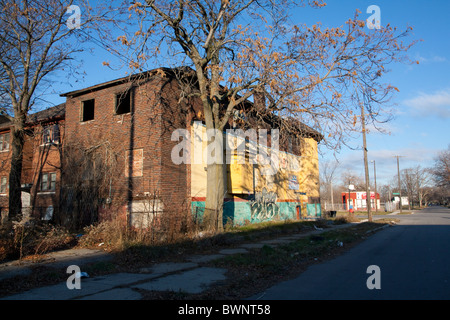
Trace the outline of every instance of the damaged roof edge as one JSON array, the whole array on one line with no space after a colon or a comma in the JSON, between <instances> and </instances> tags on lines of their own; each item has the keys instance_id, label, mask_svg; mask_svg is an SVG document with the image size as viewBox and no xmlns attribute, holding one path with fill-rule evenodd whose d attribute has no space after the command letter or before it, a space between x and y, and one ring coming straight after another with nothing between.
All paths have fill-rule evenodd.
<instances>
[{"instance_id":1,"label":"damaged roof edge","mask_svg":"<svg viewBox=\"0 0 450 320\"><path fill-rule=\"evenodd\" d=\"M28 115L26 122L26 125L29 126L35 125L44 122L55 120L64 119L65 117L65 103L62 103L55 106ZM13 122L8 119L7 121L0 121L0 130L10 128Z\"/></svg>"},{"instance_id":2,"label":"damaged roof edge","mask_svg":"<svg viewBox=\"0 0 450 320\"><path fill-rule=\"evenodd\" d=\"M193 69L186 67L171 68L165 67L162 67L154 69L135 74L131 74L127 76L95 85L89 87L60 94L61 97L74 97L90 92L96 91L117 85L140 79L145 79L147 80L151 77L158 75L164 77L168 75L172 76L178 71L180 72L193 71Z\"/></svg>"},{"instance_id":3,"label":"damaged roof edge","mask_svg":"<svg viewBox=\"0 0 450 320\"><path fill-rule=\"evenodd\" d=\"M57 105L32 114L28 114L27 124L29 125L52 120L60 119L65 117L65 103L62 103Z\"/></svg>"},{"instance_id":4,"label":"damaged roof edge","mask_svg":"<svg viewBox=\"0 0 450 320\"><path fill-rule=\"evenodd\" d=\"M195 74L195 70L187 66L183 66L174 68L165 67L161 67L135 74L133 74L120 78L95 85L85 88L60 94L61 97L76 97L82 95L86 93L93 92L114 86L136 80L142 79L149 80L152 76L157 76L168 77L166 76L174 77L178 73L186 74L194 72ZM321 133L309 126L297 120L296 121L298 128L297 134L298 134L310 137L314 139L319 143L324 137ZM291 122L294 119L290 119Z\"/></svg>"}]
</instances>

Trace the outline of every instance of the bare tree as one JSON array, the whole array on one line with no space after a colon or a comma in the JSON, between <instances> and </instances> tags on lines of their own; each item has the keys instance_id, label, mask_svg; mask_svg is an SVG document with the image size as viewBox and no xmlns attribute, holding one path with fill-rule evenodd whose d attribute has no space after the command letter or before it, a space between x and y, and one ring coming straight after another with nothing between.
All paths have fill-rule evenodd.
<instances>
[{"instance_id":1,"label":"bare tree","mask_svg":"<svg viewBox=\"0 0 450 320\"><path fill-rule=\"evenodd\" d=\"M419 164L419 166L415 167L416 177L417 190L418 202L419 207L423 207L430 193L431 180L430 169L426 168L422 168Z\"/></svg>"},{"instance_id":2,"label":"bare tree","mask_svg":"<svg viewBox=\"0 0 450 320\"><path fill-rule=\"evenodd\" d=\"M330 202L332 206L332 210L334 210L334 200L335 202L333 191L333 184L335 181L336 176L335 175L337 169L339 165L339 162L335 161L326 161L321 163L320 168L320 173L321 187L323 187L323 192L321 192L321 196L325 196L325 197L329 196Z\"/></svg>"},{"instance_id":3,"label":"bare tree","mask_svg":"<svg viewBox=\"0 0 450 320\"><path fill-rule=\"evenodd\" d=\"M350 185L354 185L355 189L358 190L365 190L365 182L364 178L360 175L356 174L353 170L348 169L343 172L342 173L340 178L342 186L346 189L348 190L348 186Z\"/></svg>"},{"instance_id":4,"label":"bare tree","mask_svg":"<svg viewBox=\"0 0 450 320\"><path fill-rule=\"evenodd\" d=\"M72 72L68 68L76 53L81 51L80 43L86 34L78 30L85 30L95 20L91 14L90 7L86 1L77 1L76 6L72 6L74 1L56 0L43 1L35 0L22 1L16 0L1 0L0 23L0 89L3 103L8 97L8 104L2 103L2 114L12 121L11 144L12 148L11 167L9 178L9 210L10 217L16 217L21 211L21 180L25 125L27 120L27 116L31 109L36 106L36 102L47 86L51 76L55 76L58 71L65 70L65 77Z\"/></svg>"},{"instance_id":5,"label":"bare tree","mask_svg":"<svg viewBox=\"0 0 450 320\"><path fill-rule=\"evenodd\" d=\"M378 188L380 196L381 203L385 203L390 201L392 197L391 187L389 184L386 184L382 185Z\"/></svg>"},{"instance_id":6,"label":"bare tree","mask_svg":"<svg viewBox=\"0 0 450 320\"><path fill-rule=\"evenodd\" d=\"M290 24L288 19L295 7L307 5L314 7L324 7L323 1L222 0L206 1L160 1L148 0L144 3L135 2L128 10L140 19L132 33L120 36L117 40L131 50L130 67L140 71L152 57L161 58L163 49L174 63L190 66L195 72L196 79L195 88L190 90L189 95L195 95L201 100L206 130L216 130L215 142L221 142L223 130L234 113L246 100L262 95L264 103L256 104L249 111L253 118L263 119L275 115L284 119L292 118L310 125L322 132L326 132L325 143L334 148L339 148L351 132L362 132L352 120L362 103L368 112L370 121L383 121L389 118L389 113L380 108L397 88L381 82L382 75L387 72L386 66L392 62L403 61L410 44L404 45L402 40L410 31L399 32L396 28L386 26L379 30L365 29L365 21L359 20L358 13L341 27L323 28L318 24L311 27ZM212 229L221 230L223 199L225 192L224 166L219 163L207 164L207 189L205 217Z\"/></svg>"},{"instance_id":7,"label":"bare tree","mask_svg":"<svg viewBox=\"0 0 450 320\"><path fill-rule=\"evenodd\" d=\"M402 188L405 190L409 200L409 209L414 206L415 202L420 208L422 206L424 198L428 195L430 191L428 187L430 186L430 177L428 173L428 170L423 168L419 164L419 166L404 169L401 174Z\"/></svg>"},{"instance_id":8,"label":"bare tree","mask_svg":"<svg viewBox=\"0 0 450 320\"><path fill-rule=\"evenodd\" d=\"M436 181L437 186L442 187L450 188L450 144L447 149L440 152L435 159L435 163L431 171L434 177L435 183Z\"/></svg>"},{"instance_id":9,"label":"bare tree","mask_svg":"<svg viewBox=\"0 0 450 320\"><path fill-rule=\"evenodd\" d=\"M414 173L412 169L410 168L406 168L408 169L403 169L401 175L402 189L406 189L406 194L408 197L408 209L411 210L411 206L413 205L414 197L416 193L416 178Z\"/></svg>"}]
</instances>

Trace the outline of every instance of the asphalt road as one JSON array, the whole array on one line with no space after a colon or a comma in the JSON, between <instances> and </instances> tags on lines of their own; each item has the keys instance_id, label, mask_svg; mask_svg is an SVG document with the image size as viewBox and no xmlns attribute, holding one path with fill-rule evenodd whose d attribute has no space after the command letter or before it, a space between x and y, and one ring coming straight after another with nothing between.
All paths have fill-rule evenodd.
<instances>
[{"instance_id":1,"label":"asphalt road","mask_svg":"<svg viewBox=\"0 0 450 320\"><path fill-rule=\"evenodd\" d=\"M351 249L344 254L332 260L312 266L295 279L280 283L250 298L264 300L320 300L324 299L335 300L358 300L362 299L389 300L401 299L406 300L450 300L450 209L435 206L419 211L412 215L396 215L401 221L398 225L386 228L369 237L366 241ZM377 266L379 272L368 270L368 266ZM379 284L379 289L375 288L369 289L367 283L371 285Z\"/></svg>"}]
</instances>

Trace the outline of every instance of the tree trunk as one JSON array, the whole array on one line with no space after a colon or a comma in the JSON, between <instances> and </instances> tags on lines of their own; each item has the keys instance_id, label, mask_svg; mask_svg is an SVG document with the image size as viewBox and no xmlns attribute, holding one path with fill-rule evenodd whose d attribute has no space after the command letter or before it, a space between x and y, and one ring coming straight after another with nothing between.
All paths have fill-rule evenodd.
<instances>
[{"instance_id":1,"label":"tree trunk","mask_svg":"<svg viewBox=\"0 0 450 320\"><path fill-rule=\"evenodd\" d=\"M215 136L214 141L210 141L208 136L208 145L210 148L208 153L207 176L207 184L204 219L204 225L207 229L215 232L219 232L223 231L223 207L226 188L226 165L224 161L223 148L223 132L219 130L214 130ZM219 152L219 154L215 154L215 152ZM211 145L215 143L214 147Z\"/></svg>"},{"instance_id":2,"label":"tree trunk","mask_svg":"<svg viewBox=\"0 0 450 320\"><path fill-rule=\"evenodd\" d=\"M24 132L25 116L19 116L14 119L14 125L12 129L12 140L11 144L12 148L12 152L11 165L9 179L9 216L10 220L18 218L21 213L22 208L21 195L21 187L22 169L23 159L24 137Z\"/></svg>"},{"instance_id":3,"label":"tree trunk","mask_svg":"<svg viewBox=\"0 0 450 320\"><path fill-rule=\"evenodd\" d=\"M209 230L217 232L223 231L223 215L224 193L225 190L224 185L224 181L223 164L210 164L207 168L207 187L205 209L204 221L205 227Z\"/></svg>"}]
</instances>

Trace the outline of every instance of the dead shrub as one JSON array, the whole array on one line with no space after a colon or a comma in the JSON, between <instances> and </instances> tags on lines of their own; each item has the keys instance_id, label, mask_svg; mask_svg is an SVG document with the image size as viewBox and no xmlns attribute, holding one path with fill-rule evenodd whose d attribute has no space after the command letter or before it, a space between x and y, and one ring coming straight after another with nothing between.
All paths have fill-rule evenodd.
<instances>
[{"instance_id":1,"label":"dead shrub","mask_svg":"<svg viewBox=\"0 0 450 320\"><path fill-rule=\"evenodd\" d=\"M345 224L354 222L358 222L361 221L357 218L353 216L349 215L343 215L345 216L336 217L338 218L334 219L334 224Z\"/></svg>"},{"instance_id":2,"label":"dead shrub","mask_svg":"<svg viewBox=\"0 0 450 320\"><path fill-rule=\"evenodd\" d=\"M43 221L26 218L19 221L15 221L7 227L2 228L0 238L0 261L8 259L21 259L27 256L34 255L41 255L53 251L68 248L76 244L75 237L66 229L60 226L56 226Z\"/></svg>"},{"instance_id":3,"label":"dead shrub","mask_svg":"<svg viewBox=\"0 0 450 320\"><path fill-rule=\"evenodd\" d=\"M324 228L328 227L328 221L326 219L320 218L316 220L315 219L314 225L318 226L316 227Z\"/></svg>"},{"instance_id":4,"label":"dead shrub","mask_svg":"<svg viewBox=\"0 0 450 320\"><path fill-rule=\"evenodd\" d=\"M116 218L117 219L106 220L99 223L93 224L88 226L83 229L84 233L82 237L79 240L78 245L85 247L94 247L103 246L107 249L113 249L122 246L123 240L126 236L126 229L120 219Z\"/></svg>"},{"instance_id":5,"label":"dead shrub","mask_svg":"<svg viewBox=\"0 0 450 320\"><path fill-rule=\"evenodd\" d=\"M3 261L8 259L14 256L15 253L14 244L13 238L7 233L11 233L6 230L2 229L0 237L0 261Z\"/></svg>"},{"instance_id":6,"label":"dead shrub","mask_svg":"<svg viewBox=\"0 0 450 320\"><path fill-rule=\"evenodd\" d=\"M76 240L73 234L70 234L67 229L60 226L48 226L49 230L39 239L37 239L35 248L33 253L37 255L43 254L57 250L69 248L76 244Z\"/></svg>"},{"instance_id":7,"label":"dead shrub","mask_svg":"<svg viewBox=\"0 0 450 320\"><path fill-rule=\"evenodd\" d=\"M160 245L171 244L196 237L198 228L193 216L188 213L187 214L177 211L164 211L163 213L155 214L149 223L139 227L126 225L123 220L116 218L98 223L84 228L84 233L79 242L79 246L92 247L97 247L101 244L102 249L113 250L120 250L128 247L132 245Z\"/></svg>"},{"instance_id":8,"label":"dead shrub","mask_svg":"<svg viewBox=\"0 0 450 320\"><path fill-rule=\"evenodd\" d=\"M160 235L159 239L169 243L174 243L183 240L193 238L198 231L198 227L193 216L190 212L180 211L176 211L168 212L164 212L161 216L161 223L157 231Z\"/></svg>"}]
</instances>

